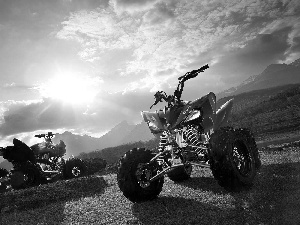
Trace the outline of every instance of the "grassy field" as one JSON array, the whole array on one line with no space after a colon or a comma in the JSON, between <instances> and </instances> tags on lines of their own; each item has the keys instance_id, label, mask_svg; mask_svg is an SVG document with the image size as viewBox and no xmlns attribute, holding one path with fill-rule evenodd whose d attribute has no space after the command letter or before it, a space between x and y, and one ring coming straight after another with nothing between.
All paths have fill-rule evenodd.
<instances>
[{"instance_id":1,"label":"grassy field","mask_svg":"<svg viewBox=\"0 0 300 225\"><path fill-rule=\"evenodd\" d=\"M97 175L86 178L82 178L75 180L63 181L24 190L7 192L0 195L1 224L133 224L234 224L265 224L300 224L300 149L288 149L281 152L261 153L262 167L257 175L255 183L251 190L238 193L229 193L217 184L209 169L194 169L191 180L181 183L175 183L166 178L163 190L156 200L137 204L129 201L124 197L117 186L115 174Z\"/></svg>"}]
</instances>

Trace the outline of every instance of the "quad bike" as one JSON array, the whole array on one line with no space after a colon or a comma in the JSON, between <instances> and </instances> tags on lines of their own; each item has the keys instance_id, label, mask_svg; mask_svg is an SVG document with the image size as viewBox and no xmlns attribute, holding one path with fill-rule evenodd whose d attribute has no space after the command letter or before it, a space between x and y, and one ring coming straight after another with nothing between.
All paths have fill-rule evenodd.
<instances>
[{"instance_id":1,"label":"quad bike","mask_svg":"<svg viewBox=\"0 0 300 225\"><path fill-rule=\"evenodd\" d=\"M0 148L0 156L6 159L13 164L13 168L7 176L2 176L2 179L9 183L13 189L20 189L45 183L55 181L59 179L70 179L86 175L87 169L83 161L77 158L70 158L66 160L62 157L66 154L66 146L62 140L59 144L53 145L52 139L54 136L51 131L46 134L41 134L35 135L35 137L44 138L44 142L35 144L29 148L26 144L15 138L13 140L14 146L8 146L4 148Z\"/></svg>"},{"instance_id":2,"label":"quad bike","mask_svg":"<svg viewBox=\"0 0 300 225\"><path fill-rule=\"evenodd\" d=\"M162 190L165 173L173 182L180 182L190 178L193 166L198 166L204 168L210 168L214 177L222 187L229 191L239 191L252 186L257 170L261 167L261 162L255 140L252 133L248 129L242 128L236 129L227 126L228 122L228 118L233 105L233 99L229 100L216 111L216 98L215 94L211 92L204 96L193 101L185 101L181 100L184 84L187 80L195 77L209 67L207 64L199 69L188 72L184 75L178 78L179 83L173 95L168 95L162 91L155 92L155 102L150 108L160 102L164 101L168 104L164 108L153 112L144 111L141 113L144 120L148 125L152 133L160 139L159 145L156 151L145 150L144 148L135 148L125 153L118 163L117 179L119 188L123 193L126 198L133 202L138 202L155 199Z\"/></svg>"}]
</instances>

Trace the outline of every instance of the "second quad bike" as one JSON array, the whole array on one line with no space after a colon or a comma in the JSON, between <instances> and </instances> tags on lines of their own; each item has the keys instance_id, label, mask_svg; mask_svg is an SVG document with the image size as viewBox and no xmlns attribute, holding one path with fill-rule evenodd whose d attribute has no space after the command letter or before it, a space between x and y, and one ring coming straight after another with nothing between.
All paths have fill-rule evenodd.
<instances>
[{"instance_id":1,"label":"second quad bike","mask_svg":"<svg viewBox=\"0 0 300 225\"><path fill-rule=\"evenodd\" d=\"M78 158L70 158L66 160L64 158L66 151L66 146L64 142L60 140L59 144L53 144L52 139L54 135L51 131L46 134L41 134L35 135L35 137L44 138L43 142L35 144L30 147L21 141L15 138L13 140L14 146L8 146L4 148L0 148L0 156L6 159L13 164L13 167L6 176L1 176L0 182L10 185L14 189L20 189L62 179L67 179L76 178L81 176L85 176L87 172L87 168L84 162Z\"/></svg>"},{"instance_id":2,"label":"second quad bike","mask_svg":"<svg viewBox=\"0 0 300 225\"><path fill-rule=\"evenodd\" d=\"M260 158L254 137L250 130L245 128L233 128L227 126L230 113L233 106L233 99L228 101L216 111L216 98L215 94L211 92L204 96L193 101L183 101L181 98L185 81L195 77L210 66L206 65L199 69L188 72L184 75L178 78L179 83L173 95L168 95L162 91L155 92L155 102L150 108L160 102L164 101L168 104L164 108L153 112L143 111L142 116L145 121L154 135L160 138L160 142L158 148L154 151L147 150L143 148L135 148L127 152L119 161L117 175L118 186L126 198L133 202L138 202L151 200L157 197L162 190L165 174L175 182L180 182L190 178L193 166L198 166L204 168L210 168L214 177L222 187L229 191L239 191L252 186L257 172L261 165Z\"/></svg>"}]
</instances>

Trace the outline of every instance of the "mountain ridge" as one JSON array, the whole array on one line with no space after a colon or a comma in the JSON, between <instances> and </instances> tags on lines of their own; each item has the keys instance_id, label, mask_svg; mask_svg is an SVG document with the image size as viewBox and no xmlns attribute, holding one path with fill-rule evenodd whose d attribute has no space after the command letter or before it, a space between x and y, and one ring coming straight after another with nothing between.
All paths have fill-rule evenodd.
<instances>
[{"instance_id":1,"label":"mountain ridge","mask_svg":"<svg viewBox=\"0 0 300 225\"><path fill-rule=\"evenodd\" d=\"M146 123L142 122L136 125L130 124L124 120L115 126L108 132L104 135L98 138L87 136L75 135L69 132L65 132L62 134L57 134L52 141L59 142L59 140L63 140L67 147L67 156L68 158L71 154L75 156L82 152L88 152L93 151L96 149L102 149L110 147L114 147L119 145L126 144L131 142L146 141L153 139L155 137L151 133Z\"/></svg>"},{"instance_id":2,"label":"mountain ridge","mask_svg":"<svg viewBox=\"0 0 300 225\"><path fill-rule=\"evenodd\" d=\"M57 133L53 139L53 143L59 143L60 140L63 140L66 145L66 157L74 156L78 156L82 152L88 153L96 150L100 150L111 147L114 147L126 144L131 143L142 141L143 142L148 141L154 138L145 122L142 122L136 125L130 124L124 120L116 125L108 132L104 135L98 138L85 135L77 135L67 131L63 133L59 134ZM4 168L8 170L12 169L12 164L5 160L0 163L0 168Z\"/></svg>"},{"instance_id":3,"label":"mountain ridge","mask_svg":"<svg viewBox=\"0 0 300 225\"><path fill-rule=\"evenodd\" d=\"M290 84L300 83L300 58L289 64L271 64L264 69L261 73L257 75L253 75L248 78L236 87L232 87L216 94L217 98L220 99L224 97L231 96L239 94L246 92L257 90L269 88L283 85Z\"/></svg>"}]
</instances>

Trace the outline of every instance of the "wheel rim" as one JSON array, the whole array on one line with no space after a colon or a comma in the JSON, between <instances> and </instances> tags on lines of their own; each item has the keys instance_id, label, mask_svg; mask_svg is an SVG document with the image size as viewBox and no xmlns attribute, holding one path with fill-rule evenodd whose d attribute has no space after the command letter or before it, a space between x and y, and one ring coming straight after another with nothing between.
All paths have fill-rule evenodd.
<instances>
[{"instance_id":1,"label":"wheel rim","mask_svg":"<svg viewBox=\"0 0 300 225\"><path fill-rule=\"evenodd\" d=\"M137 180L139 184L142 188L146 188L150 186L150 182L149 181L152 177L152 172L151 170L146 168L145 165L146 164L140 163L137 168L136 172L135 173Z\"/></svg>"},{"instance_id":2,"label":"wheel rim","mask_svg":"<svg viewBox=\"0 0 300 225\"><path fill-rule=\"evenodd\" d=\"M73 167L72 170L72 174L76 177L80 176L81 172L80 168L78 167Z\"/></svg>"},{"instance_id":3,"label":"wheel rim","mask_svg":"<svg viewBox=\"0 0 300 225\"><path fill-rule=\"evenodd\" d=\"M185 166L184 164L184 169L187 175L191 175L192 171L192 165L188 164L186 164Z\"/></svg>"},{"instance_id":4,"label":"wheel rim","mask_svg":"<svg viewBox=\"0 0 300 225\"><path fill-rule=\"evenodd\" d=\"M33 184L35 179L35 177L33 171L29 171L26 173L24 173L24 183L29 186Z\"/></svg>"},{"instance_id":5,"label":"wheel rim","mask_svg":"<svg viewBox=\"0 0 300 225\"><path fill-rule=\"evenodd\" d=\"M233 161L237 169L242 176L247 177L251 173L252 169L252 160L251 153L250 155L248 149L246 146L242 141L236 141L233 146Z\"/></svg>"}]
</instances>

